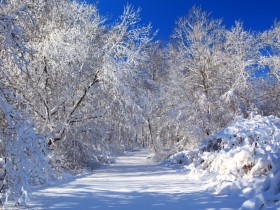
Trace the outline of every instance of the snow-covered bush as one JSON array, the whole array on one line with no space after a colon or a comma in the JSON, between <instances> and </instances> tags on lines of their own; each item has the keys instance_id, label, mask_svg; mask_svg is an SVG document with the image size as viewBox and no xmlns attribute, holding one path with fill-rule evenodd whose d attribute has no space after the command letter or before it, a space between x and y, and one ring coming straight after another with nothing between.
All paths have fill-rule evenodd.
<instances>
[{"instance_id":1,"label":"snow-covered bush","mask_svg":"<svg viewBox=\"0 0 280 210\"><path fill-rule=\"evenodd\" d=\"M206 169L210 172L217 172L224 177L231 180L241 176L248 176L252 177L266 174L272 168L272 155L278 152L279 148L280 135L279 130L280 128L279 119L273 116L263 117L258 115L248 119L238 120L216 134L201 142L199 146L199 158L192 163L199 168Z\"/></svg>"},{"instance_id":2,"label":"snow-covered bush","mask_svg":"<svg viewBox=\"0 0 280 210\"><path fill-rule=\"evenodd\" d=\"M271 202L279 199L279 175L280 141L280 119L274 116L263 117L259 115L255 115L248 119L240 119L234 122L217 133L202 141L195 150L189 151L181 152L171 156L167 161L170 164L185 164L185 168L188 172L188 177L201 177L207 175L211 175L211 180L210 189L218 193L226 193L228 188L242 188L237 182L244 180L249 180L255 177L267 177L261 190L262 202L257 201L263 205L267 201Z\"/></svg>"},{"instance_id":3,"label":"snow-covered bush","mask_svg":"<svg viewBox=\"0 0 280 210\"><path fill-rule=\"evenodd\" d=\"M264 182L260 186L256 186L255 192L251 199L245 201L241 207L242 210L249 209L258 209L273 208L280 207L280 192L279 188L280 184L280 174L279 170L275 173L271 172L266 178Z\"/></svg>"},{"instance_id":4,"label":"snow-covered bush","mask_svg":"<svg viewBox=\"0 0 280 210\"><path fill-rule=\"evenodd\" d=\"M272 169L264 181L261 185L255 186L254 193L249 200L245 201L242 206L241 209L258 209L273 208L280 207L280 153L278 150L278 153L274 154L272 158Z\"/></svg>"}]
</instances>

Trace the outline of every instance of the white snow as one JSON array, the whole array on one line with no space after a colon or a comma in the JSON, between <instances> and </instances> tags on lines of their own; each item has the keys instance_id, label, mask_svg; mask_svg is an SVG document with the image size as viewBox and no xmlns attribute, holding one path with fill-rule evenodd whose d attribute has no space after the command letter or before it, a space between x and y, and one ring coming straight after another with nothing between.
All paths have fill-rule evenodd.
<instances>
[{"instance_id":1,"label":"white snow","mask_svg":"<svg viewBox=\"0 0 280 210\"><path fill-rule=\"evenodd\" d=\"M225 195L225 194L233 196L239 194L249 199L242 205L242 209L250 209L273 208L280 207L280 161L280 119L274 116L265 117L258 115L253 115L248 119L240 119L234 122L217 133L202 141L200 145L194 150L177 153L170 157L165 163L169 165L180 164L185 166L187 178L192 178L208 180L208 190L216 194Z\"/></svg>"},{"instance_id":2,"label":"white snow","mask_svg":"<svg viewBox=\"0 0 280 210\"><path fill-rule=\"evenodd\" d=\"M149 162L147 150L137 152L128 152L123 156L118 158L115 165L96 170L93 174L80 176L69 182L61 183L45 189L38 189L33 193L33 197L28 204L31 209L99 209L104 210L108 209L113 210L179 210L193 209L197 210L202 209L238 209L246 198L237 196L233 197L229 196L214 195L208 192L205 187L206 182L201 180L187 180L184 171L176 170L160 165L156 165Z\"/></svg>"}]
</instances>

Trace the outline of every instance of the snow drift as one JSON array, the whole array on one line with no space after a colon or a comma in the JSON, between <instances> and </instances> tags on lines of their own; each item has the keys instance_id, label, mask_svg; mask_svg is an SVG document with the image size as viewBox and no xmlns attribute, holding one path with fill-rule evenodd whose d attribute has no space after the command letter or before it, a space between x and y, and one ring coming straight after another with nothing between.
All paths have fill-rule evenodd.
<instances>
[{"instance_id":1,"label":"snow drift","mask_svg":"<svg viewBox=\"0 0 280 210\"><path fill-rule=\"evenodd\" d=\"M263 117L259 115L249 117L251 119L240 119L231 124L217 133L202 141L195 150L185 151L172 155L167 161L168 164L183 164L188 173L188 177L194 177L201 178L206 176L212 181L208 188L218 194L231 194L238 191L243 193L252 199L245 202L242 207L244 209L256 209L279 204L280 196L280 172L279 168L280 164L279 160L280 156L280 119L274 116Z\"/></svg>"}]
</instances>

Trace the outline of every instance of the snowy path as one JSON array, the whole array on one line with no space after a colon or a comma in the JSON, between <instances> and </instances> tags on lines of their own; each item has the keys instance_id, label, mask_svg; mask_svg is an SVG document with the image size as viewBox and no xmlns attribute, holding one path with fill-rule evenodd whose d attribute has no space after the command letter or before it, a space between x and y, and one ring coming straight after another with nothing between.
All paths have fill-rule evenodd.
<instances>
[{"instance_id":1,"label":"snowy path","mask_svg":"<svg viewBox=\"0 0 280 210\"><path fill-rule=\"evenodd\" d=\"M186 180L184 174L174 170L161 166L148 164L146 159L147 153L143 152L131 152L122 157L118 158L115 165L105 168L97 170L91 175L84 176L70 182L61 184L34 192L34 197L32 201L29 205L30 209L57 209L61 210L65 209L86 210L84 209L111 210L173 210L226 209L238 209L242 202L227 197L211 195L203 189L203 183Z\"/></svg>"}]
</instances>

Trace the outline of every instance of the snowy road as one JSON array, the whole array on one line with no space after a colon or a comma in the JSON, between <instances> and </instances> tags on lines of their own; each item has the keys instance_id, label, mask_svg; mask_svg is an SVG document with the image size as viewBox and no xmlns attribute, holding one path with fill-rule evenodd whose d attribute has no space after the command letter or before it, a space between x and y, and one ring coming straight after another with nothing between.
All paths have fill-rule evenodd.
<instances>
[{"instance_id":1,"label":"snowy road","mask_svg":"<svg viewBox=\"0 0 280 210\"><path fill-rule=\"evenodd\" d=\"M161 166L148 164L146 159L147 153L143 152L131 152L117 159L117 163L109 167L97 170L93 174L78 178L70 182L61 184L34 192L34 197L32 201L28 203L30 209L57 209L61 210L66 209L84 210L88 209L107 210L173 210L226 209L238 209L242 202L223 196L216 196L211 194L204 190L202 182L187 181L183 173Z\"/></svg>"}]
</instances>

